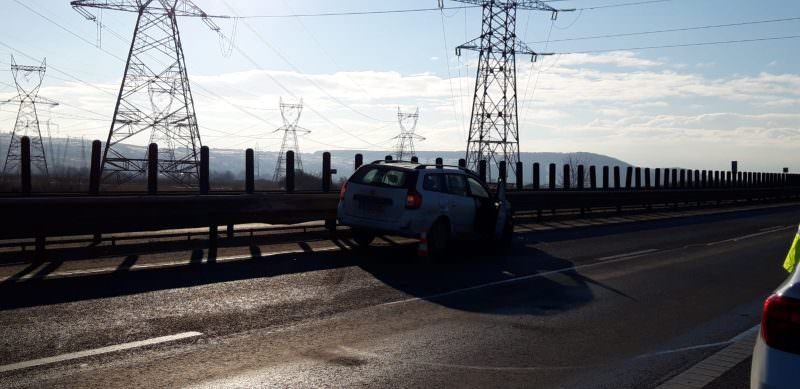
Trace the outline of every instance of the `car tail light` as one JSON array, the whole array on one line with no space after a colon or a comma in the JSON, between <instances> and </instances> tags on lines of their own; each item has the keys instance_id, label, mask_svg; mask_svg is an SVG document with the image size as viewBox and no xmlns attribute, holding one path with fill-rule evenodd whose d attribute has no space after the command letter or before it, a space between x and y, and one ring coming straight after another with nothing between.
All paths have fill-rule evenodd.
<instances>
[{"instance_id":1,"label":"car tail light","mask_svg":"<svg viewBox=\"0 0 800 389\"><path fill-rule=\"evenodd\" d=\"M340 201L344 200L348 182L346 181L341 187L339 195L339 199Z\"/></svg>"},{"instance_id":2,"label":"car tail light","mask_svg":"<svg viewBox=\"0 0 800 389\"><path fill-rule=\"evenodd\" d=\"M800 300L790 298L778 295L772 295L764 302L761 329L761 335L766 344L772 347L783 351L800 354Z\"/></svg>"},{"instance_id":3,"label":"car tail light","mask_svg":"<svg viewBox=\"0 0 800 389\"><path fill-rule=\"evenodd\" d=\"M407 194L406 201L406 209L419 209L422 204L422 198L421 194L413 190L409 190Z\"/></svg>"}]
</instances>

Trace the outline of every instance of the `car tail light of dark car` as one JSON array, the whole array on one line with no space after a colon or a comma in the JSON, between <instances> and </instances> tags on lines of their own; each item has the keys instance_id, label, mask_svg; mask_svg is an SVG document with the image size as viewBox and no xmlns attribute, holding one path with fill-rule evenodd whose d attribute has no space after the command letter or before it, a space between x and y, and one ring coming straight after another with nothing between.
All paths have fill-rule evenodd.
<instances>
[{"instance_id":1,"label":"car tail light of dark car","mask_svg":"<svg viewBox=\"0 0 800 389\"><path fill-rule=\"evenodd\" d=\"M422 204L422 198L421 194L413 190L409 190L407 194L406 201L406 209L419 209Z\"/></svg>"},{"instance_id":2,"label":"car tail light of dark car","mask_svg":"<svg viewBox=\"0 0 800 389\"><path fill-rule=\"evenodd\" d=\"M344 200L348 182L345 182L341 187L339 195L339 199L340 201Z\"/></svg>"},{"instance_id":3,"label":"car tail light of dark car","mask_svg":"<svg viewBox=\"0 0 800 389\"><path fill-rule=\"evenodd\" d=\"M764 303L761 328L761 335L766 344L773 348L792 353L800 354L800 300L778 295L772 295Z\"/></svg>"}]
</instances>

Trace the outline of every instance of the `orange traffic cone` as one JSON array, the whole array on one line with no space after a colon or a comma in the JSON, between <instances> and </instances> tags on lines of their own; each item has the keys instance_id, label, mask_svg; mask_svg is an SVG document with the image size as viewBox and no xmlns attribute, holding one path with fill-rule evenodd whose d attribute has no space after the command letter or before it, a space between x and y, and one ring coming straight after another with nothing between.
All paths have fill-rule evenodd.
<instances>
[{"instance_id":1,"label":"orange traffic cone","mask_svg":"<svg viewBox=\"0 0 800 389\"><path fill-rule=\"evenodd\" d=\"M418 246L418 256L423 257L427 257L428 255L428 248L427 233L423 232L421 235Z\"/></svg>"}]
</instances>

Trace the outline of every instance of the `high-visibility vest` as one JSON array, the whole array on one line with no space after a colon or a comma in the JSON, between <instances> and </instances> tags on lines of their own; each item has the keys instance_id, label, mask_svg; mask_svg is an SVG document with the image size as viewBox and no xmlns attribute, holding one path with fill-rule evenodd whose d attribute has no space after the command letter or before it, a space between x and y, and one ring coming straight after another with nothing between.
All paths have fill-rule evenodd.
<instances>
[{"instance_id":1,"label":"high-visibility vest","mask_svg":"<svg viewBox=\"0 0 800 389\"><path fill-rule=\"evenodd\" d=\"M798 246L800 241L800 227L792 245L788 253L783 266L788 272L792 273L797 264L800 259L800 254Z\"/></svg>"}]
</instances>

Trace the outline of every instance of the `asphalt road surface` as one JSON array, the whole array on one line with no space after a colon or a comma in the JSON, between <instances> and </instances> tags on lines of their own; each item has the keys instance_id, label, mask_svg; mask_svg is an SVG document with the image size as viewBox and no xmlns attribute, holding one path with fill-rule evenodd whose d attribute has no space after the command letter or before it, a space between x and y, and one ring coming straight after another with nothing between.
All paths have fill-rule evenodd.
<instances>
[{"instance_id":1,"label":"asphalt road surface","mask_svg":"<svg viewBox=\"0 0 800 389\"><path fill-rule=\"evenodd\" d=\"M296 253L210 264L133 270L40 280L6 280L0 284L0 387L360 387L520 387L652 388L724 347L724 342L759 323L761 302L786 276L780 265L800 220L800 206L703 216L539 232L518 228L513 247L505 253L465 244L442 263L415 258L415 244L398 243L362 250L343 249L312 253Z\"/></svg>"}]
</instances>

